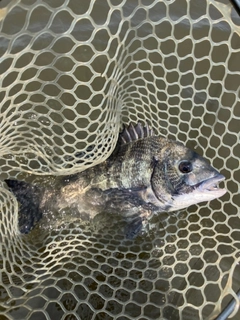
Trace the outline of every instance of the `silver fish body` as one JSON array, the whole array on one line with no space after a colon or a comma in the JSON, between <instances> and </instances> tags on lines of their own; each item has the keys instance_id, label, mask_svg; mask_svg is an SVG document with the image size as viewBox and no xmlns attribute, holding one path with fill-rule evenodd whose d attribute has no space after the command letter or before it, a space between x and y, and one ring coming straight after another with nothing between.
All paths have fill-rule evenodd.
<instances>
[{"instance_id":1,"label":"silver fish body","mask_svg":"<svg viewBox=\"0 0 240 320\"><path fill-rule=\"evenodd\" d=\"M225 178L205 160L205 159L186 147L181 143L158 136L147 126L137 124L134 128L132 124L121 133L115 150L111 156L104 162L73 176L63 178L57 191L45 190L39 191L39 203L38 208L39 212L49 211L54 207L60 210L67 207L73 208L80 213L84 212L91 218L102 211L110 214L119 214L129 219L129 226L127 232L127 237L133 237L142 229L142 225L146 223L153 213L169 212L178 210L200 202L212 200L225 194L226 190L218 188L218 183ZM7 184L17 197L21 204L22 192L20 197L18 189L11 180L6 180ZM23 230L30 230L33 226L27 227Z\"/></svg>"}]
</instances>

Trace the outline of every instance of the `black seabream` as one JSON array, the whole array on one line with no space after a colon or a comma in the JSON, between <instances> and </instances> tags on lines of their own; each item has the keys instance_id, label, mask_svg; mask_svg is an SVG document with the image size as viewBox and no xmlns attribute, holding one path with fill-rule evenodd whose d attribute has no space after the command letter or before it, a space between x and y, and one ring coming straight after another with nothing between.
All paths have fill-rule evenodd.
<instances>
[{"instance_id":1,"label":"black seabream","mask_svg":"<svg viewBox=\"0 0 240 320\"><path fill-rule=\"evenodd\" d=\"M72 176L62 178L56 190L26 183L21 181L13 180L6 180L8 187L14 194L20 204L19 213L19 228L22 233L28 233L36 224L43 215L54 209L60 210L66 207L92 218L100 212L109 213L109 217L114 218L114 214L121 215L128 220L127 237L133 238L142 228L154 213L169 212L178 210L200 202L212 200L225 194L226 190L218 187L218 183L224 180L224 176L216 170L202 157L179 142L174 141L155 135L152 129L139 123L135 126L131 125L127 127L120 133L117 145L112 155L104 162Z\"/></svg>"}]
</instances>

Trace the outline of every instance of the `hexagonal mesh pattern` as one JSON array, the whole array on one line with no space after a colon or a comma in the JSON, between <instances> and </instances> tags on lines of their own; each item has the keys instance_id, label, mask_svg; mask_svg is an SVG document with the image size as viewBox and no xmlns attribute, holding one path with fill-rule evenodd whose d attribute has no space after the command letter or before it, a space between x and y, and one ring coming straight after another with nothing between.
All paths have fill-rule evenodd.
<instances>
[{"instance_id":1,"label":"hexagonal mesh pattern","mask_svg":"<svg viewBox=\"0 0 240 320\"><path fill-rule=\"evenodd\" d=\"M126 240L121 230L121 221L106 225L64 220L52 222L50 229L45 219L28 235L19 235L17 223L18 203L2 184L0 196L1 216L0 224L1 252L0 319L82 319L86 320L169 319L215 319L232 298L236 301L230 317L239 320L237 291L240 287L239 250L240 246L239 191L239 128L240 108L239 19L228 2L205 1L103 0L99 1L47 0L41 1L23 0L10 2L7 7L0 9L1 25L0 69L1 91L0 163L2 180L11 177L28 180L47 180L49 175L62 175L81 171L106 159L113 151L121 124L140 121L147 122L161 134L183 142L208 158L217 169L226 176L226 186L229 192L223 197L210 203L192 206L187 210L161 217L154 217L149 232L132 240Z\"/></svg>"}]
</instances>

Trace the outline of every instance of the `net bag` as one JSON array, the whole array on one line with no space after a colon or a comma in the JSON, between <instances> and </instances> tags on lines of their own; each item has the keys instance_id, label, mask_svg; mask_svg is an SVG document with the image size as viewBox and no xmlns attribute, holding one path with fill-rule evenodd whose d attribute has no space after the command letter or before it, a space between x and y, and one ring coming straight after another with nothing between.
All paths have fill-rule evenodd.
<instances>
[{"instance_id":1,"label":"net bag","mask_svg":"<svg viewBox=\"0 0 240 320\"><path fill-rule=\"evenodd\" d=\"M236 11L228 1L144 0L86 0L77 1L69 0L47 1L22 0L0 3L0 80L1 84L0 139L0 160L1 176L0 199L0 319L7 319L121 320L138 319L239 319L240 258L239 179L240 63L240 20ZM68 219L60 215L49 221L45 218L27 235L20 234L18 227L18 202L5 186L4 179L12 178L32 182L50 183L53 177L80 172L107 159L115 147L122 124L145 122L161 135L182 142L205 157L225 176L228 193L220 199L194 206L154 220L149 231L132 240L126 239L120 231L121 220L112 226L95 222L95 226L80 221L75 217Z\"/></svg>"}]
</instances>

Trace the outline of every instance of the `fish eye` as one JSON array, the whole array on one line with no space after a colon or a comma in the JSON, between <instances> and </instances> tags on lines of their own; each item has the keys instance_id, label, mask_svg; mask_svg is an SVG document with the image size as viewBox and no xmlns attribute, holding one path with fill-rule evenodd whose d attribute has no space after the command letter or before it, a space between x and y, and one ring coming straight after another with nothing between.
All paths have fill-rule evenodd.
<instances>
[{"instance_id":1,"label":"fish eye","mask_svg":"<svg viewBox=\"0 0 240 320\"><path fill-rule=\"evenodd\" d=\"M180 172L184 173L188 173L192 171L193 170L192 163L188 161L182 161L181 163L180 161L179 167L178 167L180 171Z\"/></svg>"}]
</instances>

